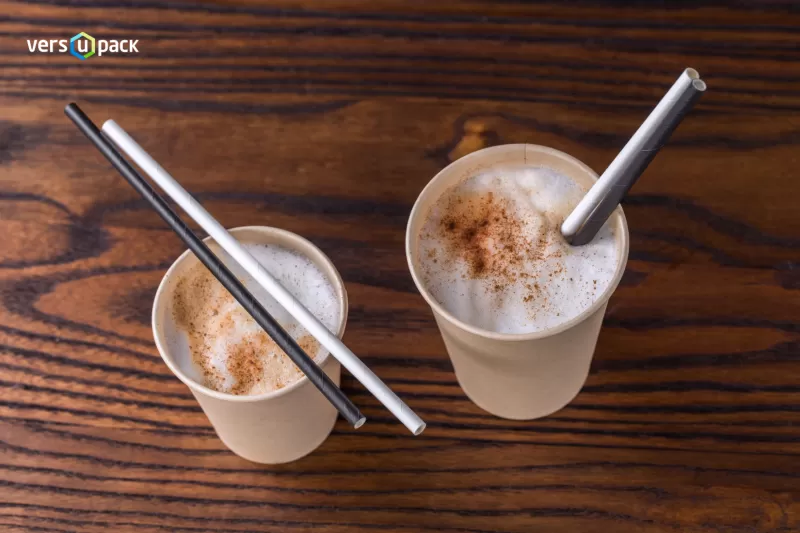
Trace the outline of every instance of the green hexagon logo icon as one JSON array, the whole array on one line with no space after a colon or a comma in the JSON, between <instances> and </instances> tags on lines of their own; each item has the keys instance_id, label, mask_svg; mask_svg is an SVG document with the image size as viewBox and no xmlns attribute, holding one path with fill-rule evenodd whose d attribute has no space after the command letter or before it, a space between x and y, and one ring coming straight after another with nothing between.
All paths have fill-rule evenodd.
<instances>
[{"instance_id":1,"label":"green hexagon logo icon","mask_svg":"<svg viewBox=\"0 0 800 533\"><path fill-rule=\"evenodd\" d=\"M70 39L70 53L74 56L81 60L87 59L95 54L96 50L96 40L85 32L81 32Z\"/></svg>"}]
</instances>

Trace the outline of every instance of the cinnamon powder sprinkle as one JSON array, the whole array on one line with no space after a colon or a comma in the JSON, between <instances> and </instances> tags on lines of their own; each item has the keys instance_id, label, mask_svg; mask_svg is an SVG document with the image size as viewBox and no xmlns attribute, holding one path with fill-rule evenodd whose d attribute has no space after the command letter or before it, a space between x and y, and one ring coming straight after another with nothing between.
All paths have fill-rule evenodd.
<instances>
[{"instance_id":1,"label":"cinnamon powder sprinkle","mask_svg":"<svg viewBox=\"0 0 800 533\"><path fill-rule=\"evenodd\" d=\"M461 258L468 266L468 277L472 279L491 279L491 289L499 293L516 282L520 277L527 276L525 266L542 259L548 244L544 231L539 239L532 241L524 234L523 224L514 213L514 206L506 199L489 192L485 193L466 193L452 197L443 210L446 214L439 221L439 231L445 243L446 251L450 259ZM526 302L535 297L532 293ZM531 285L531 293L535 292Z\"/></svg>"},{"instance_id":2,"label":"cinnamon powder sprinkle","mask_svg":"<svg viewBox=\"0 0 800 533\"><path fill-rule=\"evenodd\" d=\"M201 264L189 270L179 281L173 295L173 317L177 326L185 331L188 337L191 354L196 367L202 371L204 385L215 390L221 390L224 379L217 370L204 362L204 355L208 348L209 336L215 333L204 330L200 325L208 314L217 316L221 305L220 298L225 290Z\"/></svg>"},{"instance_id":3,"label":"cinnamon powder sprinkle","mask_svg":"<svg viewBox=\"0 0 800 533\"><path fill-rule=\"evenodd\" d=\"M236 381L228 392L232 394L247 394L255 384L263 380L264 365L261 355L265 347L263 342L274 343L264 332L246 336L241 342L228 348L226 367Z\"/></svg>"},{"instance_id":4,"label":"cinnamon powder sprinkle","mask_svg":"<svg viewBox=\"0 0 800 533\"><path fill-rule=\"evenodd\" d=\"M230 387L225 388L225 378L209 362L212 342L219 337L230 337L237 327L230 315L217 320L211 320L235 303L234 299L214 277L201 264L187 272L180 278L173 294L172 312L175 324L187 334L192 358L196 368L201 369L204 385L218 391L244 396L266 379L276 379L271 388L279 389L302 377L302 372L263 330L242 336L239 342L230 344L227 349L225 363L227 369L234 381ZM266 358L273 357L283 358L283 364L292 368L293 372L289 373L290 381L284 382L265 373ZM313 336L307 334L296 340L301 348L313 358L319 351L320 345Z\"/></svg>"}]
</instances>

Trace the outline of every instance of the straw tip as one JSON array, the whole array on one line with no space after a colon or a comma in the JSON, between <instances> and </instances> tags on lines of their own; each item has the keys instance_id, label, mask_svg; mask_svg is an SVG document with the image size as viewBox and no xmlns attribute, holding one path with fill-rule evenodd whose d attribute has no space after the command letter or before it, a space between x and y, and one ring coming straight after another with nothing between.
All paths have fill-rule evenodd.
<instances>
[{"instance_id":1,"label":"straw tip","mask_svg":"<svg viewBox=\"0 0 800 533\"><path fill-rule=\"evenodd\" d=\"M354 425L354 429L357 429L364 425L364 424L366 421L366 417L363 416L357 420Z\"/></svg>"},{"instance_id":2,"label":"straw tip","mask_svg":"<svg viewBox=\"0 0 800 533\"><path fill-rule=\"evenodd\" d=\"M696 79L692 81L692 86L698 91L703 92L707 89L707 85L704 81L699 79Z\"/></svg>"},{"instance_id":3,"label":"straw tip","mask_svg":"<svg viewBox=\"0 0 800 533\"><path fill-rule=\"evenodd\" d=\"M64 108L64 110L65 114L69 116L75 113L80 111L80 109L78 105L74 102L69 102Z\"/></svg>"},{"instance_id":4,"label":"straw tip","mask_svg":"<svg viewBox=\"0 0 800 533\"><path fill-rule=\"evenodd\" d=\"M414 436L418 436L424 432L427 426L426 423L422 422L421 425L416 428L413 432Z\"/></svg>"},{"instance_id":5,"label":"straw tip","mask_svg":"<svg viewBox=\"0 0 800 533\"><path fill-rule=\"evenodd\" d=\"M692 79L695 80L700 78L700 74L699 73L696 69L689 67L685 69L686 74Z\"/></svg>"},{"instance_id":6,"label":"straw tip","mask_svg":"<svg viewBox=\"0 0 800 533\"><path fill-rule=\"evenodd\" d=\"M579 228L576 228L572 222L568 217L562 224L560 228L560 232L566 241L571 244L572 241Z\"/></svg>"}]
</instances>

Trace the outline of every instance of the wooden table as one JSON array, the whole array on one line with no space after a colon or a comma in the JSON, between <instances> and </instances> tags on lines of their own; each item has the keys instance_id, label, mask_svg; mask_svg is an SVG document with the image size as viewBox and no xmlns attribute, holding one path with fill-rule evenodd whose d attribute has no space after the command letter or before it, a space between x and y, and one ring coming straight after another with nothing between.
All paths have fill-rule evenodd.
<instances>
[{"instance_id":1,"label":"wooden table","mask_svg":"<svg viewBox=\"0 0 800 533\"><path fill-rule=\"evenodd\" d=\"M800 156L800 16L782 2L682 3L661 10L645 6L467 1L458 5L382 1L165 3L56 1L0 4L0 382L0 530L12 532L430 532L787 532L800 530ZM611 301L587 385L571 405L546 419L518 423L491 417L467 400L458 385L428 307L416 291L406 267L403 244L406 217L421 188L445 164L478 148L523 141L556 147L602 171L684 67L697 67L711 87L624 203L633 241L627 275ZM228 227L257 224L283 227L309 237L333 259L347 283L351 306L346 342L430 423L425 435L415 439L348 375L342 385L370 419L358 432L339 422L330 438L312 455L291 465L268 467L248 463L224 449L188 391L164 366L152 342L148 313L158 281L184 247L63 116L62 107L76 99L97 122L115 117ZM139 39L139 55L106 55L81 61L67 54L30 54L26 38L67 39L82 30L99 39Z\"/></svg>"}]
</instances>

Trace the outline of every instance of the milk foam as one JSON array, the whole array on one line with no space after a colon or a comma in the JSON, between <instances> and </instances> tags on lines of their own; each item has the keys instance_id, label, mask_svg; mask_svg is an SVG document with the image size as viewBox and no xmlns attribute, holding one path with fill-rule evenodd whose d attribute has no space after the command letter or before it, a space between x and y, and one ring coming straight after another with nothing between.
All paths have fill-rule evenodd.
<instances>
[{"instance_id":1,"label":"milk foam","mask_svg":"<svg viewBox=\"0 0 800 533\"><path fill-rule=\"evenodd\" d=\"M491 168L469 178L445 192L430 209L419 240L417 261L424 286L443 307L461 321L480 328L500 333L529 333L552 328L575 317L590 306L604 292L611 282L619 261L619 247L610 223L606 223L591 243L573 248L560 235L560 225L586 192L570 178L549 168L509 165Z\"/></svg>"},{"instance_id":2,"label":"milk foam","mask_svg":"<svg viewBox=\"0 0 800 533\"><path fill-rule=\"evenodd\" d=\"M193 364L203 377L204 385L219 391L235 394L252 395L275 391L292 383L304 375L298 368L208 271L201 263L182 276L174 293L173 313L176 323L188 335ZM339 304L334 288L319 268L307 258L282 246L243 244L248 252L331 331L335 332L339 321ZM319 362L328 352L259 285L223 252L219 255L232 271L265 308L312 358Z\"/></svg>"}]
</instances>

